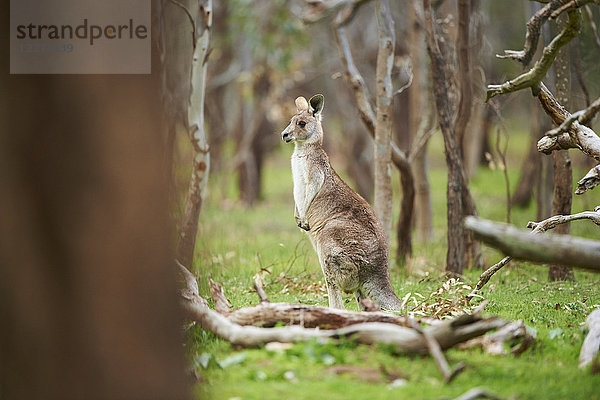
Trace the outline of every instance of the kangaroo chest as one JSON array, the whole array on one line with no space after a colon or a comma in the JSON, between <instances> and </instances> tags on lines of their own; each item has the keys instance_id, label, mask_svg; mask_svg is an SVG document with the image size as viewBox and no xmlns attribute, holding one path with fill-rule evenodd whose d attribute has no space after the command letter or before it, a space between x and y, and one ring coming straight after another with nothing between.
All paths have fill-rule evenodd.
<instances>
[{"instance_id":1,"label":"kangaroo chest","mask_svg":"<svg viewBox=\"0 0 600 400\"><path fill-rule=\"evenodd\" d=\"M308 181L308 162L307 157L303 155L298 155L295 151L291 159L292 174L293 180L293 188L294 200L297 205L303 205L305 200L306 196Z\"/></svg>"}]
</instances>

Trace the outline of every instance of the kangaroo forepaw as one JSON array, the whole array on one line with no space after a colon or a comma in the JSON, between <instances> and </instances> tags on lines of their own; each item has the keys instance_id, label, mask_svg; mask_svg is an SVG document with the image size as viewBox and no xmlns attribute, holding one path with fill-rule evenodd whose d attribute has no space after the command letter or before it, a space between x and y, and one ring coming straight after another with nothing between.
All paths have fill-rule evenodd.
<instances>
[{"instance_id":1,"label":"kangaroo forepaw","mask_svg":"<svg viewBox=\"0 0 600 400\"><path fill-rule=\"evenodd\" d=\"M308 222L308 221L295 217L296 222L298 227L306 231L308 231L310 230L310 226Z\"/></svg>"}]
</instances>

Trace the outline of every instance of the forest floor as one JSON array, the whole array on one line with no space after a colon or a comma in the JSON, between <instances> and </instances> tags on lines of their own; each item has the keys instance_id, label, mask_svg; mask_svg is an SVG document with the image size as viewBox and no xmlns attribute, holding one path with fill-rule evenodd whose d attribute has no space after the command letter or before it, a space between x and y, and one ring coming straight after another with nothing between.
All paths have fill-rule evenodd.
<instances>
[{"instance_id":1,"label":"forest floor","mask_svg":"<svg viewBox=\"0 0 600 400\"><path fill-rule=\"evenodd\" d=\"M483 315L494 315L510 320L522 320L536 335L535 344L521 355L489 355L478 349L463 350L451 349L446 354L451 367L464 360L468 367L454 380L446 385L431 357L401 355L388 346L358 345L351 341L323 344L312 342L296 344L287 350L238 349L195 326L189 326L187 347L190 363L200 378L195 389L198 398L207 399L430 399L453 398L477 386L503 399L600 399L600 375L577 368L579 351L585 335L582 329L586 317L594 308L600 308L600 274L576 270L576 282L547 282L547 266L513 262L490 280L480 295L490 301ZM260 300L252 288L254 275L263 271L266 294L272 302L290 302L323 306L328 304L318 260L307 237L295 225L293 214L292 184L289 158L292 148L282 146L268 159L263 178L263 199L252 208L247 208L236 202L235 175L230 171L212 175L207 199L202 209L194 272L199 277L200 295L209 298L208 277L222 284L234 309L257 304ZM430 310L434 300L442 300L458 308L466 308L464 296L469 290L462 285L475 286L481 270L467 269L461 281L453 283L448 291L435 298L429 296L447 281L443 274L446 253L445 216L446 173L442 163L440 135L433 139L431 150L439 159L432 159L430 175L434 210L434 240L429 244L415 243L413 259L406 265L398 265L392 256L390 273L393 286L400 299L409 294L410 304L423 311ZM506 196L503 172L482 167L470 183L481 217L497 221L506 220ZM509 173L512 191L516 187L521 159L525 152L526 141L516 139L509 149ZM574 197L573 212L589 210L600 204L600 192ZM587 220L571 223L572 234L599 239L599 228ZM535 204L526 209L512 209L512 223L522 228L535 217ZM503 257L495 250L484 247L485 262L488 267ZM346 308L356 311L356 301L348 294ZM578 168L574 174L575 182L588 171ZM399 199L399 189L395 188L395 199Z\"/></svg>"}]
</instances>

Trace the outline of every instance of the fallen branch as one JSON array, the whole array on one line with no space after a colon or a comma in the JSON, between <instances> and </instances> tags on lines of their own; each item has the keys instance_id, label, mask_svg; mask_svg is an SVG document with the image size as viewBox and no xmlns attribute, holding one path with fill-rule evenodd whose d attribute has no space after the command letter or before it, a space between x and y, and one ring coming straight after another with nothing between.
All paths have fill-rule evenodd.
<instances>
[{"instance_id":1,"label":"fallen branch","mask_svg":"<svg viewBox=\"0 0 600 400\"><path fill-rule=\"evenodd\" d=\"M193 276L186 268L178 264L181 273L184 277L187 285L181 292L181 304L188 317L199 324L203 328L212 332L222 339L239 346L246 347L256 347L272 342L289 343L317 339L333 340L343 337L354 339L359 343L367 344L382 343L395 345L401 352L426 354L429 350L424 336L414 329L387 323L376 322L356 324L332 330L311 329L300 326L287 326L276 328L262 328L254 326L242 326L229 319L236 311L224 316L209 308L207 302L198 294L197 285ZM477 314L460 316L452 320L445 321L422 329L433 338L439 343L441 349L446 349L495 329L502 327L508 323L498 318L482 318ZM262 307L270 307L273 303L262 303ZM370 316L375 313L363 313Z\"/></svg>"},{"instance_id":2,"label":"fallen branch","mask_svg":"<svg viewBox=\"0 0 600 400\"><path fill-rule=\"evenodd\" d=\"M581 350L579 360L579 367L582 368L588 365L597 355L600 348L600 309L596 309L586 318L586 325L588 326L589 332L584 341Z\"/></svg>"},{"instance_id":3,"label":"fallen branch","mask_svg":"<svg viewBox=\"0 0 600 400\"><path fill-rule=\"evenodd\" d=\"M553 263L600 271L600 242L592 240L563 235L550 234L546 235L533 235L529 232L515 228L507 224L493 222L472 217L466 217L464 223L465 227L473 232L477 238L508 255L516 259L530 261L538 263Z\"/></svg>"},{"instance_id":4,"label":"fallen branch","mask_svg":"<svg viewBox=\"0 0 600 400\"><path fill-rule=\"evenodd\" d=\"M508 353L505 344L509 345L511 353L515 355L521 354L533 344L535 338L528 331L523 321L519 320L508 324L491 334L473 339L458 346L461 349L466 349L474 347L482 348L487 354L503 355Z\"/></svg>"}]
</instances>

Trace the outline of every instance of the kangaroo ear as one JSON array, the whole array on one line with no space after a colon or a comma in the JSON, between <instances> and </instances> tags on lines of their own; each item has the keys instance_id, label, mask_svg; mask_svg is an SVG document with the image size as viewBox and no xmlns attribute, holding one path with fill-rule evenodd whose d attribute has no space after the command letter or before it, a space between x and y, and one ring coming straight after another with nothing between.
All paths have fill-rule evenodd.
<instances>
[{"instance_id":1,"label":"kangaroo ear","mask_svg":"<svg viewBox=\"0 0 600 400\"><path fill-rule=\"evenodd\" d=\"M321 112L324 106L324 96L321 94L317 94L312 97L311 97L309 101L310 107L310 113L314 116L315 116Z\"/></svg>"}]
</instances>

